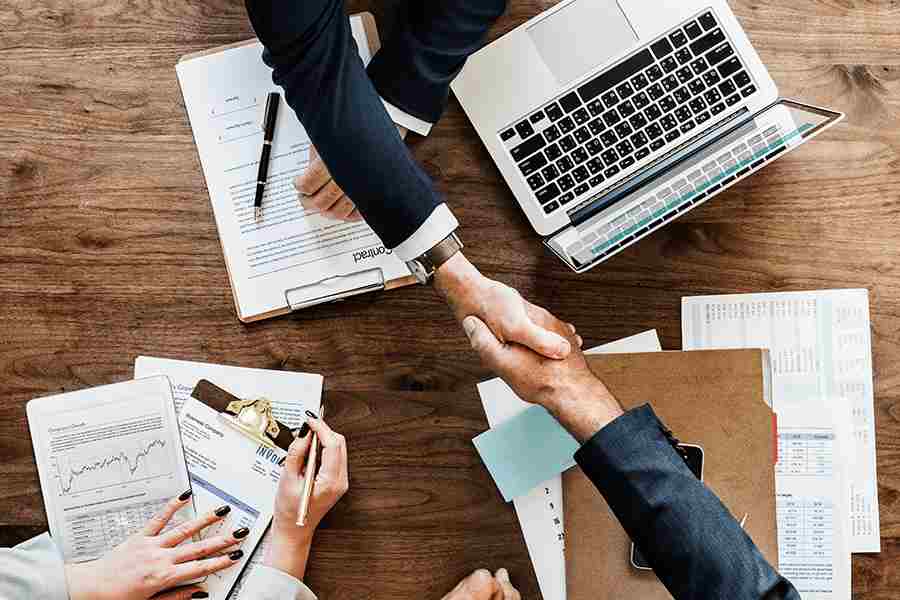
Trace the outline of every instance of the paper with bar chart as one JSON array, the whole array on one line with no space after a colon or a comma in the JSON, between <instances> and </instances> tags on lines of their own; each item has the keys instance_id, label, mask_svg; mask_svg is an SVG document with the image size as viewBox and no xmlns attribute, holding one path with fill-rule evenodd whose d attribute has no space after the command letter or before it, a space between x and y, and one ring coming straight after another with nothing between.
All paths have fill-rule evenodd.
<instances>
[{"instance_id":1,"label":"paper with bar chart","mask_svg":"<svg viewBox=\"0 0 900 600\"><path fill-rule=\"evenodd\" d=\"M190 487L174 409L171 387L166 377L153 377L33 400L28 405L28 416L51 533L61 546L66 562L81 562L95 559L120 543L137 530L170 499ZM172 524L193 516L195 510L192 505L177 515Z\"/></svg>"}]
</instances>

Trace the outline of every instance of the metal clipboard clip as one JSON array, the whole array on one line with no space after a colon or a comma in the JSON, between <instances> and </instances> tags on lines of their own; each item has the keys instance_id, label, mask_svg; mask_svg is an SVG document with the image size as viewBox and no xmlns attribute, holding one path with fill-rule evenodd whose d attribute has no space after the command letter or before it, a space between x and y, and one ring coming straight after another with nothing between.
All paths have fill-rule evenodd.
<instances>
[{"instance_id":1,"label":"metal clipboard clip","mask_svg":"<svg viewBox=\"0 0 900 600\"><path fill-rule=\"evenodd\" d=\"M378 267L349 274L329 277L314 283L296 287L285 290L285 301L291 311L301 310L315 305L339 301L354 296L385 289L385 280L382 268Z\"/></svg>"},{"instance_id":2,"label":"metal clipboard clip","mask_svg":"<svg viewBox=\"0 0 900 600\"><path fill-rule=\"evenodd\" d=\"M278 438L281 428L272 414L271 403L268 399L260 397L255 399L237 400L231 401L225 411L219 414L221 420L255 442L275 450L277 446L274 441Z\"/></svg>"}]
</instances>

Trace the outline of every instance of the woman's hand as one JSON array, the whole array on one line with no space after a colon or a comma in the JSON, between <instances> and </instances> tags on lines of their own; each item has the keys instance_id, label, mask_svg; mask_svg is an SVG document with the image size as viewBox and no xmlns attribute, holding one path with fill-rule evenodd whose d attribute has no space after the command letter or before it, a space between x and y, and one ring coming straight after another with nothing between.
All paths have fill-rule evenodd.
<instances>
[{"instance_id":1,"label":"woman's hand","mask_svg":"<svg viewBox=\"0 0 900 600\"><path fill-rule=\"evenodd\" d=\"M106 555L92 562L66 565L66 574L71 600L148 600L180 600L209 597L201 587L195 585L174 589L188 582L228 568L243 557L243 551L235 550L225 555L221 553L239 544L250 532L244 527L227 536L219 536L179 546L207 527L223 519L231 509L225 505L215 511L161 533L174 515L189 503L190 491L171 501L138 532Z\"/></svg>"},{"instance_id":2,"label":"woman's hand","mask_svg":"<svg viewBox=\"0 0 900 600\"><path fill-rule=\"evenodd\" d=\"M291 445L283 468L276 500L272 526L272 540L263 564L282 571L302 581L304 575L314 532L320 522L328 512L347 491L349 486L347 448L345 438L334 431L313 413L307 411L308 418L298 437ZM321 450L321 465L315 478L306 525L302 527L296 525L305 472L305 464L311 440L310 429L317 434Z\"/></svg>"}]
</instances>

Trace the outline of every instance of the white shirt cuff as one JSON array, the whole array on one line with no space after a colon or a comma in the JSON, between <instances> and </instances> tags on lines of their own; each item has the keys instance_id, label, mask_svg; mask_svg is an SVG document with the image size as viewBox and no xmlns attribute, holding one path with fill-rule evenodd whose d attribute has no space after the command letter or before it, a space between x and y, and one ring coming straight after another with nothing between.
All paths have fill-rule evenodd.
<instances>
[{"instance_id":1,"label":"white shirt cuff","mask_svg":"<svg viewBox=\"0 0 900 600\"><path fill-rule=\"evenodd\" d=\"M242 595L255 600L316 600L316 596L298 579L279 570L258 563L247 577L247 581L244 583Z\"/></svg>"},{"instance_id":2,"label":"white shirt cuff","mask_svg":"<svg viewBox=\"0 0 900 600\"><path fill-rule=\"evenodd\" d=\"M429 134L433 124L429 123L411 115L387 102L386 100L382 99L385 108L389 116L394 123L418 134L425 137Z\"/></svg>"},{"instance_id":3,"label":"white shirt cuff","mask_svg":"<svg viewBox=\"0 0 900 600\"><path fill-rule=\"evenodd\" d=\"M426 220L414 233L398 246L393 248L393 252L401 261L408 262L422 255L447 237L459 227L458 221L444 202L436 207Z\"/></svg>"}]
</instances>

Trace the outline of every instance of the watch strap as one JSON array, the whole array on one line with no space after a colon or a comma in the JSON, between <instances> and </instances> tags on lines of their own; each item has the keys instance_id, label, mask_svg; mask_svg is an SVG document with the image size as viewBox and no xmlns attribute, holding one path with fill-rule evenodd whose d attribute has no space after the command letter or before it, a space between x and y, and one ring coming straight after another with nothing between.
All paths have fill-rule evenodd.
<instances>
[{"instance_id":1,"label":"watch strap","mask_svg":"<svg viewBox=\"0 0 900 600\"><path fill-rule=\"evenodd\" d=\"M463 248L463 244L459 239L455 232L453 232L443 240L427 251L419 258L424 265L432 276L435 271Z\"/></svg>"}]
</instances>

